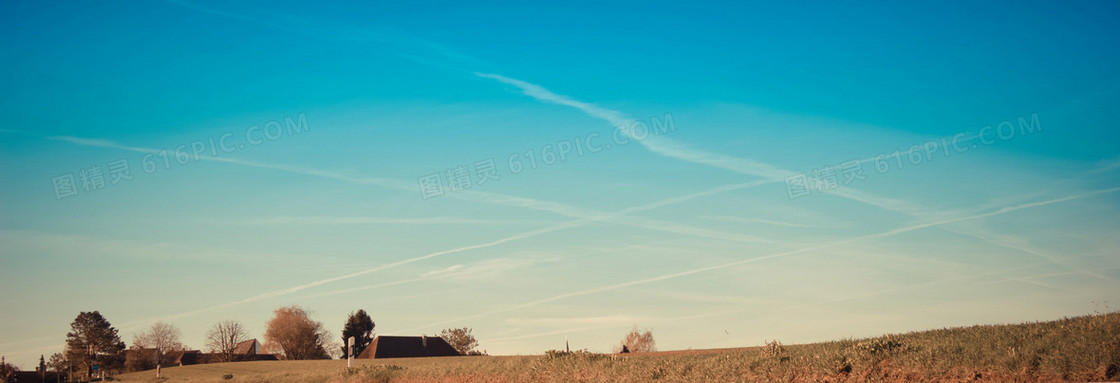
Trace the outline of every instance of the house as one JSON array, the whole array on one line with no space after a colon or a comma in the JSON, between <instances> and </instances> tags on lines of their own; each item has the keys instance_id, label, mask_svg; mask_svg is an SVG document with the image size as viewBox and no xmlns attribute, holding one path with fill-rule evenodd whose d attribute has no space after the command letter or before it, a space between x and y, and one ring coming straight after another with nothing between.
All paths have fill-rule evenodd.
<instances>
[{"instance_id":1,"label":"house","mask_svg":"<svg viewBox=\"0 0 1120 383\"><path fill-rule=\"evenodd\" d=\"M261 344L255 338L253 339L241 342L235 345L233 352L234 361L251 361L274 360L280 360L275 354L261 354Z\"/></svg>"},{"instance_id":2,"label":"house","mask_svg":"<svg viewBox=\"0 0 1120 383\"><path fill-rule=\"evenodd\" d=\"M252 339L235 344L230 361L255 361L278 360L277 355L260 353L262 347L256 339ZM178 366L224 362L227 359L221 353L204 353L199 350L183 350L174 355L173 364Z\"/></svg>"},{"instance_id":3,"label":"house","mask_svg":"<svg viewBox=\"0 0 1120 383\"><path fill-rule=\"evenodd\" d=\"M158 349L154 348L144 348L134 347L126 351L126 358L124 366L127 372L141 371L155 368L160 363L159 358Z\"/></svg>"},{"instance_id":4,"label":"house","mask_svg":"<svg viewBox=\"0 0 1120 383\"><path fill-rule=\"evenodd\" d=\"M173 360L173 365L181 366L208 363L210 354L203 353L199 350L184 350L176 353L175 357Z\"/></svg>"},{"instance_id":5,"label":"house","mask_svg":"<svg viewBox=\"0 0 1120 383\"><path fill-rule=\"evenodd\" d=\"M253 339L241 342L235 345L233 352L234 355L242 356L259 355L261 346L259 342L255 338Z\"/></svg>"},{"instance_id":6,"label":"house","mask_svg":"<svg viewBox=\"0 0 1120 383\"><path fill-rule=\"evenodd\" d=\"M362 359L397 358L420 357L459 356L458 352L442 338L438 337L416 336L379 336L375 337L369 345L357 358Z\"/></svg>"}]
</instances>

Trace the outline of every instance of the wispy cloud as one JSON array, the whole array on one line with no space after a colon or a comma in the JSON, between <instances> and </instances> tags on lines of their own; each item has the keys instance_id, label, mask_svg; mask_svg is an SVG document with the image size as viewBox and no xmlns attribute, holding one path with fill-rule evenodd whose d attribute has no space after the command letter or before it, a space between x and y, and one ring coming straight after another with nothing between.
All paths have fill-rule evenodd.
<instances>
[{"instance_id":1,"label":"wispy cloud","mask_svg":"<svg viewBox=\"0 0 1120 383\"><path fill-rule=\"evenodd\" d=\"M773 181L780 180L796 174L767 164L754 161L696 149L678 141L662 136L635 136L629 127L635 120L618 111L612 110L554 93L538 85L496 74L474 73L478 77L491 79L519 88L523 93L540 101L576 108L593 117L604 120L654 153L668 157L729 170L740 174L764 177Z\"/></svg>"},{"instance_id":2,"label":"wispy cloud","mask_svg":"<svg viewBox=\"0 0 1120 383\"><path fill-rule=\"evenodd\" d=\"M842 228L842 226L836 225L830 225L814 224L782 221L750 217L724 216L705 216L705 218L721 221L730 222L750 224L755 224L775 226L795 228L818 229L833 229Z\"/></svg>"},{"instance_id":3,"label":"wispy cloud","mask_svg":"<svg viewBox=\"0 0 1120 383\"><path fill-rule=\"evenodd\" d=\"M578 220L523 233L481 244L442 251L370 268L353 273L303 284L205 308L170 316L164 319L171 319L207 311L231 307L254 301L288 295L311 288L445 255L489 247L583 225L590 222L616 220L628 214L644 211L726 191L739 190L771 182L771 178L753 182L731 185L629 208L613 213L604 213L547 202L488 193L463 193L465 198L478 198L487 202L504 204L554 212L566 215L585 217ZM351 177L313 169L265 164L224 158L207 157L204 159L256 167L295 172L308 175L325 177L365 184L372 184L406 190L414 190L414 185L392 180ZM663 280L705 271L705 269L663 276L595 289L575 292L551 298L545 301L530 303L533 305L561 299ZM656 226L681 233L713 238L746 241L757 241L761 239L694 228L683 225ZM910 214L917 214L917 209L904 202L886 199L876 199L853 192L848 194L850 198L863 201L895 211L904 211ZM150 153L155 150L121 145L110 141L63 136L51 138L81 145L88 145ZM557 101L581 107L601 116L617 119L618 115L590 105L557 97ZM772 167L758 167L751 161L732 168L770 175L783 175L787 173L774 171ZM549 95L543 88L530 88L532 94ZM788 254L797 254L805 251L795 251ZM642 221L644 225L651 225L646 221Z\"/></svg>"},{"instance_id":4,"label":"wispy cloud","mask_svg":"<svg viewBox=\"0 0 1120 383\"><path fill-rule=\"evenodd\" d=\"M420 276L429 279L446 280L464 282L475 282L499 277L517 269L523 268L536 263L536 260L527 258L495 258L467 265L461 264L452 265L446 268L428 271Z\"/></svg>"},{"instance_id":5,"label":"wispy cloud","mask_svg":"<svg viewBox=\"0 0 1120 383\"><path fill-rule=\"evenodd\" d=\"M417 218L393 217L347 216L277 216L277 217L253 219L237 221L221 221L217 223L228 223L244 225L399 225L403 224L408 225L510 225L545 224L551 222L540 220L511 219L505 220L452 217L421 217Z\"/></svg>"},{"instance_id":6,"label":"wispy cloud","mask_svg":"<svg viewBox=\"0 0 1120 383\"><path fill-rule=\"evenodd\" d=\"M664 232L740 242L759 243L776 243L777 241L768 238L739 233L731 233L697 227L677 222L670 222L647 218L636 219L628 217L632 213L649 210L709 195L744 189L764 184L767 182L752 182L724 186L683 196L664 200L618 212L606 212L572 206L553 202L480 191L465 191L450 195L450 197L475 202L481 202L547 212L580 219L578 225L565 227L576 227L593 222L608 222ZM390 189L418 193L416 184L392 179L376 177L353 176L331 171L299 166L265 163L222 157L199 155L199 160L218 162L324 178L362 185L378 186ZM45 139L63 141L78 145L108 148L143 153L158 154L162 150L125 145L108 140L67 136L50 136Z\"/></svg>"},{"instance_id":7,"label":"wispy cloud","mask_svg":"<svg viewBox=\"0 0 1120 383\"><path fill-rule=\"evenodd\" d=\"M391 179L374 177L357 177L306 167L265 163L225 157L210 156L202 154L197 157L198 160L233 164L251 167L332 179L358 184L373 185L392 189L417 192L417 185L410 183ZM124 145L113 141L100 139L76 137L72 136L47 136L46 139L67 142L77 145L108 148L148 154L159 154L161 150L149 148Z\"/></svg>"},{"instance_id":8,"label":"wispy cloud","mask_svg":"<svg viewBox=\"0 0 1120 383\"><path fill-rule=\"evenodd\" d=\"M992 276L1011 271L1044 265L1046 262L1031 263L1005 269L988 271L978 273L958 275L948 278L920 282L863 293L834 298L797 303L786 301L781 302L781 308L771 312L767 315L771 317L808 308L815 308L834 303L855 300L926 287L937 286L955 282ZM556 330L490 339L486 339L483 343L488 344L500 343L557 335L568 334L622 327L640 321L627 322L605 320L598 323L590 323L586 326L567 328ZM692 320L716 317L758 310L757 306L746 306L732 309L689 314L675 317L633 317L642 319L640 323L668 323L673 324ZM747 303L755 303L755 297L722 297L725 299L708 299L704 296L676 295L682 299L731 304L741 306L745 299L753 299ZM556 325L573 324L571 323L556 323Z\"/></svg>"},{"instance_id":9,"label":"wispy cloud","mask_svg":"<svg viewBox=\"0 0 1120 383\"><path fill-rule=\"evenodd\" d=\"M992 217L1017 211L1118 192L1120 188L1111 188L1037 202L1004 207L994 211L907 226L895 229L814 246L710 266L656 276L560 294L474 315L432 323L411 329L412 331L428 329L450 323L455 323L535 306L565 299L607 292L639 285L648 284L741 265L807 253L867 240L887 237L943 225ZM1104 275L1087 270L1076 270L1082 273L1108 279Z\"/></svg>"},{"instance_id":10,"label":"wispy cloud","mask_svg":"<svg viewBox=\"0 0 1120 383\"><path fill-rule=\"evenodd\" d=\"M657 208L722 191L734 190L734 187L721 187L709 191L691 194L624 209L613 213L605 213L599 216L575 220L521 233L484 243L445 250L369 268L355 272L256 295L251 297L173 316L168 319L234 306L255 301L283 296L308 289L340 281L354 278L389 269L404 265L447 255L492 247L508 243L585 225L589 223L640 212ZM735 187L745 187L750 184L743 184Z\"/></svg>"},{"instance_id":11,"label":"wispy cloud","mask_svg":"<svg viewBox=\"0 0 1120 383\"><path fill-rule=\"evenodd\" d=\"M430 280L439 275L438 271L443 270L448 272L466 269L470 271L470 267L462 265L456 265L443 269L435 269L432 274L424 273L420 277L390 282L386 282L344 289L332 290L327 292L304 296L303 298L315 298L346 294L380 288ZM642 247L639 245L627 245L619 247L604 249L590 250L580 255L581 257L602 255L635 248ZM524 263L526 265L539 262L551 262L561 259L554 257L538 257L533 257L531 262ZM484 270L488 268L492 268L496 265L492 264L486 267L475 268L474 270ZM512 262L524 261L519 258L512 258L507 261Z\"/></svg>"},{"instance_id":12,"label":"wispy cloud","mask_svg":"<svg viewBox=\"0 0 1120 383\"><path fill-rule=\"evenodd\" d=\"M665 136L649 136L644 139L632 137L652 152L665 156L693 163L703 164L741 174L762 177L761 183L779 182L796 173L769 164L696 149ZM617 127L627 127L633 119L618 111L612 110L554 93L541 86L516 79L494 74L474 73L478 77L492 79L518 88L523 93L540 101L576 108L593 117L601 119ZM935 220L949 215L944 212L899 199L885 197L843 186L839 186L828 193L841 197L922 220ZM1090 276L1101 277L1101 275L1070 264L1059 257L1039 251L1027 251L1021 246L1008 246L1006 241L993 240L993 234L980 230L967 231L955 230L955 232L979 239L993 245L1026 252L1030 254L1042 257L1064 267L1084 272ZM1112 164L1107 162L1098 169L1112 170ZM973 140L977 136L965 136L965 140ZM628 129L622 129L623 132L629 134Z\"/></svg>"},{"instance_id":13,"label":"wispy cloud","mask_svg":"<svg viewBox=\"0 0 1120 383\"><path fill-rule=\"evenodd\" d=\"M638 317L618 314L620 315L615 315L584 317L540 317L536 318L516 317L507 318L504 322L510 325L521 326L546 326L569 325L602 325L607 324L614 325L623 324L627 325L637 323L652 321L652 318L644 317Z\"/></svg>"},{"instance_id":14,"label":"wispy cloud","mask_svg":"<svg viewBox=\"0 0 1120 383\"><path fill-rule=\"evenodd\" d=\"M1086 174L1090 175L1095 175L1109 172L1114 171L1120 168L1120 156L1119 156L1099 161L1097 167Z\"/></svg>"},{"instance_id":15,"label":"wispy cloud","mask_svg":"<svg viewBox=\"0 0 1120 383\"><path fill-rule=\"evenodd\" d=\"M666 222L646 218L632 219L629 215L728 191L740 190L760 185L766 182L750 182L724 186L611 212L603 212L555 203L492 193L478 192L455 193L458 198L545 211L580 218L575 220L517 234L484 243L445 250L372 267L359 271L263 293L237 300L158 318L162 320L171 320L211 311L229 308L257 301L285 296L309 289L382 271L409 264L447 255L492 247L545 234L582 226L595 222L612 222L655 230L722 240L755 243L773 243L777 241L761 237L704 229L683 224ZM414 184L390 179L370 177L355 177L317 169L296 166L271 164L228 158L201 155L200 160L219 162L325 178L365 185L371 185L400 190L416 191ZM155 149L125 145L109 140L85 138L70 136L50 136L46 139L61 141L83 146L91 146L145 153L160 153Z\"/></svg>"},{"instance_id":16,"label":"wispy cloud","mask_svg":"<svg viewBox=\"0 0 1120 383\"><path fill-rule=\"evenodd\" d=\"M300 297L303 299L311 299L352 293L382 288L407 284L429 280L431 278L423 277L406 279L393 281L343 289L338 289L320 293L307 295Z\"/></svg>"}]
</instances>

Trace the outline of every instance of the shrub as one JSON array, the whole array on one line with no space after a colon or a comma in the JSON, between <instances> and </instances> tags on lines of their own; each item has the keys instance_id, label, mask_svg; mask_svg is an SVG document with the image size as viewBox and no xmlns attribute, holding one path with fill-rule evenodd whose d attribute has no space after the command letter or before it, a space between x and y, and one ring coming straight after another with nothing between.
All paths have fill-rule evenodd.
<instances>
[{"instance_id":1,"label":"shrub","mask_svg":"<svg viewBox=\"0 0 1120 383\"><path fill-rule=\"evenodd\" d=\"M860 342L855 345L855 349L862 355L867 356L878 356L887 354L894 351L906 350L906 348L902 342L893 337L888 335L883 337L876 338Z\"/></svg>"},{"instance_id":2,"label":"shrub","mask_svg":"<svg viewBox=\"0 0 1120 383\"><path fill-rule=\"evenodd\" d=\"M656 343L652 335L652 331L647 329L643 332L639 331L635 324L633 329L628 333L622 341L620 347L625 349L630 352L651 352L656 351Z\"/></svg>"},{"instance_id":3,"label":"shrub","mask_svg":"<svg viewBox=\"0 0 1120 383\"><path fill-rule=\"evenodd\" d=\"M784 348L780 342L776 340L771 341L766 343L760 350L761 354L766 357L779 358L784 351Z\"/></svg>"},{"instance_id":4,"label":"shrub","mask_svg":"<svg viewBox=\"0 0 1120 383\"><path fill-rule=\"evenodd\" d=\"M545 354L546 358L551 360L564 359L570 359L591 361L595 361L609 358L609 356L603 354L593 353L585 349L585 350L570 351L558 350L548 350Z\"/></svg>"},{"instance_id":5,"label":"shrub","mask_svg":"<svg viewBox=\"0 0 1120 383\"><path fill-rule=\"evenodd\" d=\"M404 367L391 364L386 365L368 365L352 368L344 371L342 375L345 381L376 382L389 382L398 374L406 368Z\"/></svg>"}]
</instances>

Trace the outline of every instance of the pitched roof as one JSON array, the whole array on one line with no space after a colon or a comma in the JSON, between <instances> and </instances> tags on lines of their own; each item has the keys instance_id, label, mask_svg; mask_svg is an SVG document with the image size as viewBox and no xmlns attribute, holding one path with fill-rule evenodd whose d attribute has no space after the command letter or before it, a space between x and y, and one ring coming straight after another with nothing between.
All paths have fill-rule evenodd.
<instances>
[{"instance_id":1,"label":"pitched roof","mask_svg":"<svg viewBox=\"0 0 1120 383\"><path fill-rule=\"evenodd\" d=\"M200 360L203 355L200 350L184 350L179 352L174 359L173 363L181 365L187 365L198 364Z\"/></svg>"},{"instance_id":2,"label":"pitched roof","mask_svg":"<svg viewBox=\"0 0 1120 383\"><path fill-rule=\"evenodd\" d=\"M126 350L126 360L130 359L143 360L156 361L158 356L158 349L154 348L144 348L134 347Z\"/></svg>"},{"instance_id":3,"label":"pitched roof","mask_svg":"<svg viewBox=\"0 0 1120 383\"><path fill-rule=\"evenodd\" d=\"M374 338L370 344L357 358L361 359L384 358L419 357L456 356L461 355L441 337L411 336L379 336Z\"/></svg>"},{"instance_id":4,"label":"pitched roof","mask_svg":"<svg viewBox=\"0 0 1120 383\"><path fill-rule=\"evenodd\" d=\"M258 341L255 338L250 340L240 342L236 344L233 350L233 354L238 355L254 355L258 353L260 346Z\"/></svg>"}]
</instances>

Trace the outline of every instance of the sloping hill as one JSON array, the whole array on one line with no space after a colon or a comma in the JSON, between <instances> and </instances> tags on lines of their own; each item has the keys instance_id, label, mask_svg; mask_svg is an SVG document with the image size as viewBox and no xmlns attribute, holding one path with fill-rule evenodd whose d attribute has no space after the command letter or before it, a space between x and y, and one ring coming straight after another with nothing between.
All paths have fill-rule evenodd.
<instances>
[{"instance_id":1,"label":"sloping hill","mask_svg":"<svg viewBox=\"0 0 1120 383\"><path fill-rule=\"evenodd\" d=\"M411 382L431 381L454 382L588 381L595 382L637 381L886 381L890 382L961 381L1101 381L1120 379L1120 312L1037 323L979 326L934 330L856 340L846 340L800 345L773 345L734 349L674 351L624 355L607 355L582 352L566 353L553 352L538 356L460 357L360 360L357 369L347 372L344 360L227 363L168 368L163 370L163 379L156 380L152 371L122 375L116 378L129 382Z\"/></svg>"}]
</instances>

